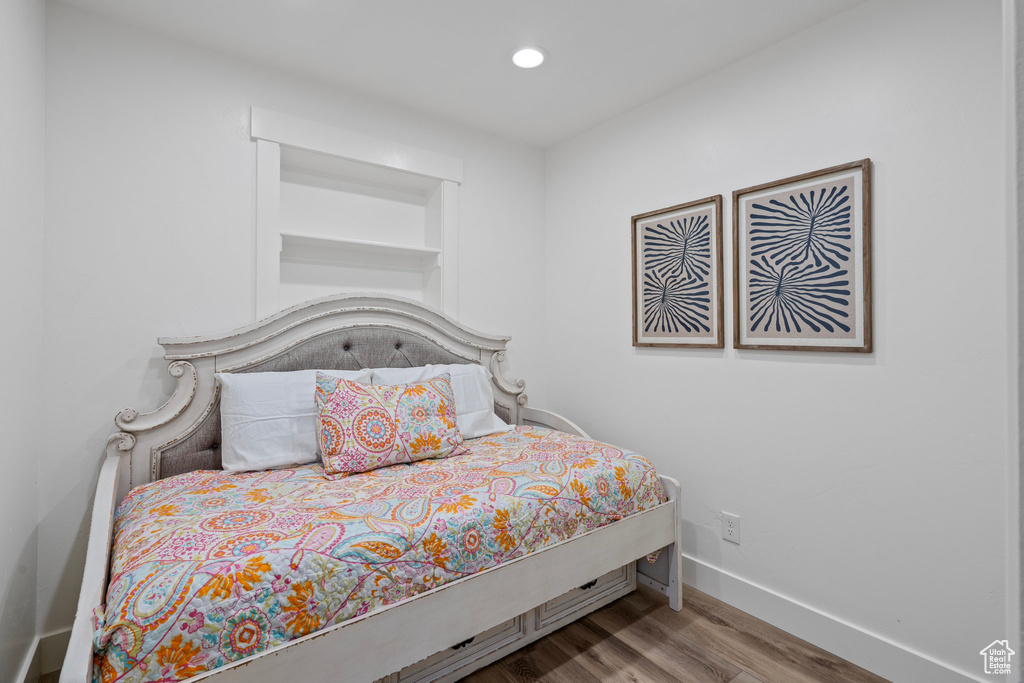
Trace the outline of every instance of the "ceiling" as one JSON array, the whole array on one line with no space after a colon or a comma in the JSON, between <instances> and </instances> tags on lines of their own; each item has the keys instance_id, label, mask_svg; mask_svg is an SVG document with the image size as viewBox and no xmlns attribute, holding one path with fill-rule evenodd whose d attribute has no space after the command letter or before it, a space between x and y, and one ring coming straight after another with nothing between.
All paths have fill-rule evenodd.
<instances>
[{"instance_id":1,"label":"ceiling","mask_svg":"<svg viewBox=\"0 0 1024 683\"><path fill-rule=\"evenodd\" d=\"M464 124L543 147L556 144L846 10L865 0L62 0L69 4L199 45L371 95ZM511 50L522 45L540 45L550 56L541 68L522 70L510 64Z\"/></svg>"}]
</instances>

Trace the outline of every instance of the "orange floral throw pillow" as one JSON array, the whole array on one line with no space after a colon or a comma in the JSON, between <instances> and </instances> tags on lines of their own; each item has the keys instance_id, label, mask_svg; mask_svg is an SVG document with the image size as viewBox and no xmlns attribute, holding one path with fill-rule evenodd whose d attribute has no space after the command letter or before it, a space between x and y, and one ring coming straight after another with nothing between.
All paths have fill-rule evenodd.
<instances>
[{"instance_id":1,"label":"orange floral throw pillow","mask_svg":"<svg viewBox=\"0 0 1024 683\"><path fill-rule=\"evenodd\" d=\"M447 372L429 380L404 385L386 386L367 385L338 378L317 372L316 400L318 411L318 440L323 459L325 474L331 479L395 464L434 458L442 458L469 453L457 425L454 395Z\"/></svg>"}]
</instances>

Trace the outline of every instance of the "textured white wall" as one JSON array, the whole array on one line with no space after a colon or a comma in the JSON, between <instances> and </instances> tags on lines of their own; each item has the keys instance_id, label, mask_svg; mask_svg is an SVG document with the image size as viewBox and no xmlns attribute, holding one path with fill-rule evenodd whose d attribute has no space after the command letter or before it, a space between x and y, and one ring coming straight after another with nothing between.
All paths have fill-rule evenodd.
<instances>
[{"instance_id":1,"label":"textured white wall","mask_svg":"<svg viewBox=\"0 0 1024 683\"><path fill-rule=\"evenodd\" d=\"M44 121L45 8L42 0L11 0L0 3L0 159L0 311L0 356L6 359L0 399L0 433L4 476L0 478L0 675L0 681L14 680L36 633L37 514L38 488L37 460L41 453L38 431L39 402L43 396L39 342L42 329L42 292L44 191L43 187Z\"/></svg>"},{"instance_id":2,"label":"textured white wall","mask_svg":"<svg viewBox=\"0 0 1024 683\"><path fill-rule=\"evenodd\" d=\"M48 423L48 443L58 445L41 454L39 616L42 631L70 626L84 558L88 502L114 414L125 406L148 411L162 403L173 389L155 341L157 336L214 332L247 323L252 309L255 147L248 134L249 107L256 105L464 159L465 182L460 190L460 318L475 329L513 335L510 375L527 377L536 389L543 350L539 303L543 298L544 157L540 150L473 131L414 112L268 70L54 3L49 7L47 27L47 126L46 385L69 409Z\"/></svg>"},{"instance_id":3,"label":"textured white wall","mask_svg":"<svg viewBox=\"0 0 1024 683\"><path fill-rule=\"evenodd\" d=\"M549 407L578 419L595 437L634 447L683 483L685 554L952 667L979 677L979 650L1004 632L1005 505L1009 404L1008 258L1006 233L999 2L870 2L548 151L547 169L546 317L551 349L575 348L548 360ZM874 160L874 287L875 354L869 355L631 348L630 215L719 193L725 195L726 252L731 262L731 190L866 157ZM720 540L722 510L742 515L742 546ZM731 303L731 263L726 264L726 301ZM731 312L725 338L732 339Z\"/></svg>"}]
</instances>

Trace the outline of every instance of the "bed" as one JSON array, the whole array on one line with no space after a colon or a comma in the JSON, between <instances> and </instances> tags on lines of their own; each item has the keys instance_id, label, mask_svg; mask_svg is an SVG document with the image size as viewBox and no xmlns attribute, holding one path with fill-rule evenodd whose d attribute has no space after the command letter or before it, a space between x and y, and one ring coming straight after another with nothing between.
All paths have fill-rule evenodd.
<instances>
[{"instance_id":1,"label":"bed","mask_svg":"<svg viewBox=\"0 0 1024 683\"><path fill-rule=\"evenodd\" d=\"M417 302L390 296L349 294L315 300L222 335L159 339L177 388L165 405L148 414L126 409L117 415L97 484L83 584L61 681L87 681L93 677L94 636L105 652L124 633L102 628L115 610L105 603L142 581L124 578L127 564L144 565L127 540L114 549L113 538L138 540L158 527L165 539L187 540L191 522L179 520L180 507L223 505L224 492L251 503L243 515L210 517L198 539L218 541L211 532L238 522L254 534L241 540L260 551L255 568L221 563L234 571L267 574L266 599L279 592L278 630L290 633L290 640L268 642L236 614L217 628L223 639L232 627L245 637L209 671L205 659L180 656L199 649L186 640L202 626L195 610L173 609L194 619L167 629L159 657L153 648L149 662L171 667L161 675L192 680L278 680L291 676L359 681L454 681L632 590L639 580L668 596L671 608L681 609L678 483L655 473L644 458L592 440L568 419L528 406L524 381L510 382L501 373L509 338L480 334ZM348 370L472 363L489 368L496 415L515 429L467 442L467 455L384 468L327 489L320 464L228 478L221 471L221 387L215 373L280 372L311 369ZM312 543L330 546L337 557L386 581L379 591L368 578L326 617L326 600L302 579L299 559L275 566L263 548L283 532L264 523L274 516L320 531ZM572 523L530 524L531 542L500 535L508 520L488 518L490 551L454 547L467 536L465 512L452 502L451 482L490 493L489 515L507 515L512 506L533 520L564 506ZM390 579L405 562L425 583ZM229 557L237 545L203 550L203 558ZM357 531L344 542L324 530L346 525ZM427 551L404 545L404 534L425 540ZM174 592L185 600L198 599L198 590ZM389 516L405 530L381 529ZM112 679L124 671L111 664L104 674ZM313 607L307 615L296 611L304 599ZM414 534L426 513L432 526ZM423 500L440 500L425 513Z\"/></svg>"}]
</instances>

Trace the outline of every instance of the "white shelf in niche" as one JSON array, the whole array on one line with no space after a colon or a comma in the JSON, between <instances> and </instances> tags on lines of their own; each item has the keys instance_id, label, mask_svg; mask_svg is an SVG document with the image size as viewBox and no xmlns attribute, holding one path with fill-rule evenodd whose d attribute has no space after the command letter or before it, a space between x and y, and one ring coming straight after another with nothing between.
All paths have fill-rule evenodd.
<instances>
[{"instance_id":1,"label":"white shelf in niche","mask_svg":"<svg viewBox=\"0 0 1024 683\"><path fill-rule=\"evenodd\" d=\"M252 106L251 137L256 144L256 233L255 237L254 318L266 317L296 302L345 291L381 291L420 300L453 316L458 316L458 192L464 176L461 159Z\"/></svg>"},{"instance_id":2,"label":"white shelf in niche","mask_svg":"<svg viewBox=\"0 0 1024 683\"><path fill-rule=\"evenodd\" d=\"M438 267L442 249L343 238L319 236L281 230L280 234L282 242L281 259L290 261L358 265L369 259L372 265L379 265L382 258L387 265L399 268L427 270Z\"/></svg>"}]
</instances>

